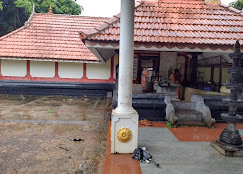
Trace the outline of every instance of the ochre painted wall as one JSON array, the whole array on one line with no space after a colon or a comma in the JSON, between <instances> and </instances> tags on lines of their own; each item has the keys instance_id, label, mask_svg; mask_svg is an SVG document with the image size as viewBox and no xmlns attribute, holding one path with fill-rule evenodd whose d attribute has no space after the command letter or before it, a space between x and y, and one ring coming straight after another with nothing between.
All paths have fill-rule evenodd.
<instances>
[{"instance_id":1,"label":"ochre painted wall","mask_svg":"<svg viewBox=\"0 0 243 174\"><path fill-rule=\"evenodd\" d=\"M204 82L208 82L210 81L211 73L211 67L198 67L197 71L198 70L200 72L202 72L202 76L204 77ZM230 82L231 74L228 73L229 66L228 68L224 67L222 70L222 83L225 83ZM214 70L214 82L219 83L219 67L215 67Z\"/></svg>"},{"instance_id":2,"label":"ochre painted wall","mask_svg":"<svg viewBox=\"0 0 243 174\"><path fill-rule=\"evenodd\" d=\"M197 70L198 71L200 72L200 76L204 77L203 78L204 83L205 82L209 82L210 81L211 73L211 68L209 67L198 67Z\"/></svg>"},{"instance_id":3,"label":"ochre painted wall","mask_svg":"<svg viewBox=\"0 0 243 174\"><path fill-rule=\"evenodd\" d=\"M222 73L222 83L229 83L231 78L231 74L228 73L228 71L229 67L227 68L223 68Z\"/></svg>"},{"instance_id":4,"label":"ochre painted wall","mask_svg":"<svg viewBox=\"0 0 243 174\"><path fill-rule=\"evenodd\" d=\"M184 91L185 100L187 101L191 101L191 97L193 94L198 95L221 95L225 96L230 94L225 93L221 93L209 91L206 91L192 88L186 87Z\"/></svg>"}]
</instances>

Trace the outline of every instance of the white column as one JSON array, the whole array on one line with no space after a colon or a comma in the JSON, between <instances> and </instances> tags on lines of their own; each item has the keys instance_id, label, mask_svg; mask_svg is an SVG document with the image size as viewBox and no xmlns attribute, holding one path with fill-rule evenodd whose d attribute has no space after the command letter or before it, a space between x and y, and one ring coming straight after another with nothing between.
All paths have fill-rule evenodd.
<instances>
[{"instance_id":1,"label":"white column","mask_svg":"<svg viewBox=\"0 0 243 174\"><path fill-rule=\"evenodd\" d=\"M132 95L133 73L133 68L134 46L134 0L121 0L121 6L120 27L120 37L119 64L119 81L118 92L119 90L118 99L118 110L124 110L131 109L132 105Z\"/></svg>"},{"instance_id":2,"label":"white column","mask_svg":"<svg viewBox=\"0 0 243 174\"><path fill-rule=\"evenodd\" d=\"M134 46L134 11L135 5L134 0L121 0L121 6L120 29L120 39L119 62L119 71L118 94L118 105L116 109L112 111L111 130L111 153L133 153L134 149L137 148L138 134L138 115L136 111L132 107L132 96L133 74L133 68Z\"/></svg>"}]
</instances>

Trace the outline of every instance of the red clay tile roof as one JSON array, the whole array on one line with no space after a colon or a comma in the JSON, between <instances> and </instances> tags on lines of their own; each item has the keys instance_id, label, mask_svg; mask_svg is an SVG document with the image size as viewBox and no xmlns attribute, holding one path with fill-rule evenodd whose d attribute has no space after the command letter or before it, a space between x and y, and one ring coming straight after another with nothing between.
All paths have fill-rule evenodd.
<instances>
[{"instance_id":1,"label":"red clay tile roof","mask_svg":"<svg viewBox=\"0 0 243 174\"><path fill-rule=\"evenodd\" d=\"M231 49L238 38L243 45L243 12L222 4L205 4L204 0L160 0L156 3L152 2L144 2L137 6L135 10L135 31L134 33L135 47L142 46L150 47L155 46L159 48L165 46L170 48L175 47L181 48L188 47L192 49L197 48L205 49L209 48L214 50L219 48L223 50ZM108 20L105 25L104 24L92 30L80 32L83 40L87 40L91 43L98 42L103 45L115 43L116 47L120 37L120 17L119 14Z\"/></svg>"},{"instance_id":2,"label":"red clay tile roof","mask_svg":"<svg viewBox=\"0 0 243 174\"><path fill-rule=\"evenodd\" d=\"M22 27L0 38L0 57L16 58L35 59L46 59L59 60L82 61L99 61L99 59L81 42L79 32L82 30L88 30L100 25L109 18L93 17L87 17L71 15L45 14L37 13L33 13L29 21Z\"/></svg>"}]
</instances>

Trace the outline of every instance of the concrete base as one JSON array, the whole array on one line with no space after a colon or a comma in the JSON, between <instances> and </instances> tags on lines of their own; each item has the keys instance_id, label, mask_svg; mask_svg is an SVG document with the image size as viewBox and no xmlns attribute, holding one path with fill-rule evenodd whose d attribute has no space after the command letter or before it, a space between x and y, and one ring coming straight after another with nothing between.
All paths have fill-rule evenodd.
<instances>
[{"instance_id":1,"label":"concrete base","mask_svg":"<svg viewBox=\"0 0 243 174\"><path fill-rule=\"evenodd\" d=\"M141 127L140 127L139 128L139 132L138 147L146 147L146 150L152 155L155 162L160 164L161 168L157 168L152 162L148 164L144 162L140 162L141 169L143 174L242 174L243 168L243 158L239 157L234 157L234 160L230 157L225 157L209 146L209 142L197 142L179 141L171 132L168 128ZM205 137L205 134L201 134L198 129L195 133L195 129L187 128L194 132L193 135L197 137ZM177 136L183 135L182 131L178 131L181 133ZM188 141L194 141L193 138ZM203 141L207 141L205 138Z\"/></svg>"},{"instance_id":2,"label":"concrete base","mask_svg":"<svg viewBox=\"0 0 243 174\"><path fill-rule=\"evenodd\" d=\"M111 124L111 153L133 153L136 148L137 148L138 140L138 121L139 117L137 112L135 111L137 110L132 109L126 112L121 112L116 109L112 111Z\"/></svg>"},{"instance_id":3,"label":"concrete base","mask_svg":"<svg viewBox=\"0 0 243 174\"><path fill-rule=\"evenodd\" d=\"M242 157L243 157L243 146L239 146L237 149L237 147L234 149L229 149L221 144L221 143L218 142L218 140L214 140L210 142L210 145L223 155L226 156Z\"/></svg>"}]
</instances>

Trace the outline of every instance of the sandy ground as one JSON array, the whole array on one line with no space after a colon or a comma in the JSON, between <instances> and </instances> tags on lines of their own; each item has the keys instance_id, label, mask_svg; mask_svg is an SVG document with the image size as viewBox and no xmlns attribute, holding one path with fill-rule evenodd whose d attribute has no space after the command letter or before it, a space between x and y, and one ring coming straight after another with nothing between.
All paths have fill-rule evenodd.
<instances>
[{"instance_id":1,"label":"sandy ground","mask_svg":"<svg viewBox=\"0 0 243 174\"><path fill-rule=\"evenodd\" d=\"M91 98L56 96L20 96L0 95L0 174L12 174L16 173L23 174L37 173L66 174L70 173L81 174L97 174L102 173L106 144L107 132L110 115L110 108L111 103L110 99L98 98ZM73 141L80 139L82 141Z\"/></svg>"}]
</instances>

